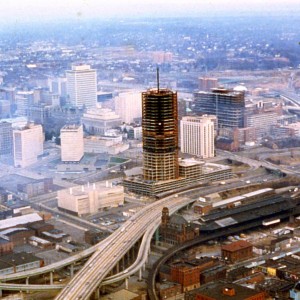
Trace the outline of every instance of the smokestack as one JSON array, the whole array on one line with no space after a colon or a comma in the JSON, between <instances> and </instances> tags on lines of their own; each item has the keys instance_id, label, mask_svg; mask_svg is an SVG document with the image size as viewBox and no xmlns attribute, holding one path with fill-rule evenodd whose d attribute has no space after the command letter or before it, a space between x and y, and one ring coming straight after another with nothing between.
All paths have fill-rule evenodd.
<instances>
[{"instance_id":1,"label":"smokestack","mask_svg":"<svg viewBox=\"0 0 300 300\"><path fill-rule=\"evenodd\" d=\"M110 186L108 185L108 181L106 181L106 187Z\"/></svg>"},{"instance_id":2,"label":"smokestack","mask_svg":"<svg viewBox=\"0 0 300 300\"><path fill-rule=\"evenodd\" d=\"M95 183L93 183L93 190L97 189L96 188Z\"/></svg>"},{"instance_id":3,"label":"smokestack","mask_svg":"<svg viewBox=\"0 0 300 300\"><path fill-rule=\"evenodd\" d=\"M81 189L81 191L84 192L84 186L82 184Z\"/></svg>"},{"instance_id":4,"label":"smokestack","mask_svg":"<svg viewBox=\"0 0 300 300\"><path fill-rule=\"evenodd\" d=\"M69 191L72 196L72 188L70 188Z\"/></svg>"}]
</instances>

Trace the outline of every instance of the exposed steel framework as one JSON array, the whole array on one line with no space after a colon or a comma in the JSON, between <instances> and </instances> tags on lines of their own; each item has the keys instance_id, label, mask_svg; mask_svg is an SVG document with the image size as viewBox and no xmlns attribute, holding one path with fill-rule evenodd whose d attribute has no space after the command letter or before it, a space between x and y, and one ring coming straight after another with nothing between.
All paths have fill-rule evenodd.
<instances>
[{"instance_id":1,"label":"exposed steel framework","mask_svg":"<svg viewBox=\"0 0 300 300\"><path fill-rule=\"evenodd\" d=\"M142 93L142 107L143 147L143 174L145 180L160 181L175 179L179 178L178 153L178 124L177 93L167 89L158 89L152 89Z\"/></svg>"}]
</instances>

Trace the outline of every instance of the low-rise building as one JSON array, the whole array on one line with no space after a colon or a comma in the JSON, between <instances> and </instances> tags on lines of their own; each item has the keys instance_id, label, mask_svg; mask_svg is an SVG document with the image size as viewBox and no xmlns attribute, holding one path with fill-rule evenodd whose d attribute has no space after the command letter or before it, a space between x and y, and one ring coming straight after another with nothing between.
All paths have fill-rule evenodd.
<instances>
[{"instance_id":1,"label":"low-rise building","mask_svg":"<svg viewBox=\"0 0 300 300\"><path fill-rule=\"evenodd\" d=\"M160 230L161 241L169 244L174 245L182 243L188 240L192 240L199 235L199 229L192 224L187 221L181 216L176 214L169 217L169 210L165 207L162 212L162 221L161 225Z\"/></svg>"},{"instance_id":2,"label":"low-rise building","mask_svg":"<svg viewBox=\"0 0 300 300\"><path fill-rule=\"evenodd\" d=\"M32 246L38 247L42 249L54 249L55 245L55 244L49 241L38 237L33 236L28 239L29 244L34 245Z\"/></svg>"},{"instance_id":3,"label":"low-rise building","mask_svg":"<svg viewBox=\"0 0 300 300\"><path fill-rule=\"evenodd\" d=\"M184 292L200 287L200 274L205 270L210 268L218 264L217 260L210 257L202 257L201 259L187 260L182 261L173 263L170 265L170 269L171 281L179 283L182 287L182 292Z\"/></svg>"},{"instance_id":4,"label":"low-rise building","mask_svg":"<svg viewBox=\"0 0 300 300\"><path fill-rule=\"evenodd\" d=\"M53 187L53 178L43 178L45 179L35 180L29 183L19 184L17 186L18 191L23 194L27 198L33 197L42 194L47 193L51 191Z\"/></svg>"},{"instance_id":5,"label":"low-rise building","mask_svg":"<svg viewBox=\"0 0 300 300\"><path fill-rule=\"evenodd\" d=\"M142 126L128 126L126 127L127 131L127 138L131 140L136 139L142 139Z\"/></svg>"},{"instance_id":6,"label":"low-rise building","mask_svg":"<svg viewBox=\"0 0 300 300\"><path fill-rule=\"evenodd\" d=\"M44 265L44 261L41 259L37 257L32 254L24 252L19 252L21 253L15 253L4 255L0 258L0 275L10 274L14 273L28 270L41 267Z\"/></svg>"},{"instance_id":7,"label":"low-rise building","mask_svg":"<svg viewBox=\"0 0 300 300\"><path fill-rule=\"evenodd\" d=\"M140 176L130 176L124 179L123 184L126 189L130 192L146 195L152 197L159 197L169 191L179 191L188 187L199 186L200 183L208 183L214 181L226 180L232 178L232 171L230 167L224 165L211 163L202 163L204 162L199 160L193 159L179 159L179 178L170 180L157 181L147 180Z\"/></svg>"},{"instance_id":8,"label":"low-rise building","mask_svg":"<svg viewBox=\"0 0 300 300\"><path fill-rule=\"evenodd\" d=\"M212 282L201 286L201 287L190 292L186 293L186 300L228 300L262 300L266 299L265 293L252 289L232 283L220 282Z\"/></svg>"},{"instance_id":9,"label":"low-rise building","mask_svg":"<svg viewBox=\"0 0 300 300\"><path fill-rule=\"evenodd\" d=\"M93 135L105 135L106 131L121 125L122 122L120 116L110 109L100 108L90 108L83 114L82 121L83 126L85 131Z\"/></svg>"},{"instance_id":10,"label":"low-rise building","mask_svg":"<svg viewBox=\"0 0 300 300\"><path fill-rule=\"evenodd\" d=\"M34 231L36 236L40 237L44 231L49 231L54 229L54 225L48 223L42 222L36 222L38 223L34 223L27 226L28 227Z\"/></svg>"},{"instance_id":11,"label":"low-rise building","mask_svg":"<svg viewBox=\"0 0 300 300\"><path fill-rule=\"evenodd\" d=\"M0 220L0 230L3 230L9 228L24 226L37 222L43 221L42 217L37 213L32 213L27 215L15 217L3 220Z\"/></svg>"},{"instance_id":12,"label":"low-rise building","mask_svg":"<svg viewBox=\"0 0 300 300\"><path fill-rule=\"evenodd\" d=\"M182 285L174 282L164 281L166 282L161 283L159 287L159 298L163 300L171 299L182 300L184 299L184 293L182 293Z\"/></svg>"},{"instance_id":13,"label":"low-rise building","mask_svg":"<svg viewBox=\"0 0 300 300\"><path fill-rule=\"evenodd\" d=\"M129 144L124 144L122 141L122 135L119 135L115 136L89 136L85 138L84 139L84 152L87 153L107 153L111 155L119 154L120 153L128 149L129 148Z\"/></svg>"},{"instance_id":14,"label":"low-rise building","mask_svg":"<svg viewBox=\"0 0 300 300\"><path fill-rule=\"evenodd\" d=\"M292 290L296 283L285 280L281 280L277 278L266 278L262 283L256 284L256 288L261 291L265 293L267 299L289 299L290 291Z\"/></svg>"},{"instance_id":15,"label":"low-rise building","mask_svg":"<svg viewBox=\"0 0 300 300\"><path fill-rule=\"evenodd\" d=\"M99 229L93 229L89 230L86 230L85 233L84 237L84 241L89 244L94 245L96 244L108 236L106 232L102 231Z\"/></svg>"},{"instance_id":16,"label":"low-rise building","mask_svg":"<svg viewBox=\"0 0 300 300\"><path fill-rule=\"evenodd\" d=\"M59 209L66 211L79 216L84 215L91 214L108 207L115 207L124 204L124 188L121 186L113 186L108 184L108 182L105 184L101 183L96 185L96 184L72 188L58 191L58 205Z\"/></svg>"},{"instance_id":17,"label":"low-rise building","mask_svg":"<svg viewBox=\"0 0 300 300\"><path fill-rule=\"evenodd\" d=\"M13 242L12 242L5 236L1 237L0 238L0 256L5 255L5 254L13 252Z\"/></svg>"},{"instance_id":18,"label":"low-rise building","mask_svg":"<svg viewBox=\"0 0 300 300\"><path fill-rule=\"evenodd\" d=\"M16 228L11 228L4 230L3 229L0 233L0 236L5 237L7 237L13 244L15 246L23 245L27 243L27 242L30 237L34 236L35 232L32 230L28 228L22 227L14 227Z\"/></svg>"},{"instance_id":19,"label":"low-rise building","mask_svg":"<svg viewBox=\"0 0 300 300\"><path fill-rule=\"evenodd\" d=\"M57 229L52 229L48 231L43 231L41 234L41 236L51 242L56 243L66 241L70 239L70 236L62 231Z\"/></svg>"},{"instance_id":20,"label":"low-rise building","mask_svg":"<svg viewBox=\"0 0 300 300\"><path fill-rule=\"evenodd\" d=\"M225 266L222 264L218 263L213 266L202 271L201 270L200 277L200 285L202 285L210 282L214 282L217 280L223 280L226 278L227 270L226 266Z\"/></svg>"},{"instance_id":21,"label":"low-rise building","mask_svg":"<svg viewBox=\"0 0 300 300\"><path fill-rule=\"evenodd\" d=\"M252 244L248 242L243 240L239 240L228 245L222 245L221 248L221 252L222 258L230 263L234 263L240 261L251 258L253 255L253 246Z\"/></svg>"}]
</instances>

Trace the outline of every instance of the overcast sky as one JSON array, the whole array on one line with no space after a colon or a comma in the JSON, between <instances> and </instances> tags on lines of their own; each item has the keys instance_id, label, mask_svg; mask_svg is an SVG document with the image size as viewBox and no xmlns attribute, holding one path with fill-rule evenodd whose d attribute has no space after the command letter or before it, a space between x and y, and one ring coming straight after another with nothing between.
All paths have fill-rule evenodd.
<instances>
[{"instance_id":1,"label":"overcast sky","mask_svg":"<svg viewBox=\"0 0 300 300\"><path fill-rule=\"evenodd\" d=\"M285 14L299 8L299 0L250 0L246 1L240 0L0 0L0 21L9 21L21 23L24 21L32 20L67 19L74 19L79 18L86 19L98 17L99 18L105 18L116 17L120 18L135 17L167 17L198 16L210 14L214 15L223 12L227 13L247 12L251 12L255 13L272 11L281 12Z\"/></svg>"}]
</instances>

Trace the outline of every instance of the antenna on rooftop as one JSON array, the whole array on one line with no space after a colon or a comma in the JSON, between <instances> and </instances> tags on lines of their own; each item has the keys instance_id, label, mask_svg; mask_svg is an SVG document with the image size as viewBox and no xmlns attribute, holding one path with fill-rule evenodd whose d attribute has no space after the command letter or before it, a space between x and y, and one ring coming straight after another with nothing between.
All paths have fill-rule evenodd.
<instances>
[{"instance_id":1,"label":"antenna on rooftop","mask_svg":"<svg viewBox=\"0 0 300 300\"><path fill-rule=\"evenodd\" d=\"M157 65L157 91L159 94L159 68Z\"/></svg>"}]
</instances>

